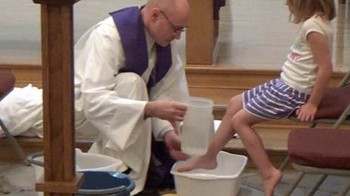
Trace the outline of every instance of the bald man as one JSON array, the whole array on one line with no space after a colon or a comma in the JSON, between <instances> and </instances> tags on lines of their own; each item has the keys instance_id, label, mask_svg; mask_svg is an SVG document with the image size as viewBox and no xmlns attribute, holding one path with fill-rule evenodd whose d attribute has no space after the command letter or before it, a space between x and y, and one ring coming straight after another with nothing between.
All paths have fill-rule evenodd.
<instances>
[{"instance_id":1,"label":"bald man","mask_svg":"<svg viewBox=\"0 0 350 196\"><path fill-rule=\"evenodd\" d=\"M129 170L131 178L135 181L136 187L132 193L133 195L143 190L145 185L151 154L151 144L152 134L156 141L163 141L171 156L176 160L187 158L180 150L180 141L177 132L177 122L182 121L187 109L183 103L189 96L185 73L184 65L177 52L174 40L180 39L181 34L187 26L190 15L190 8L187 0L149 0L146 5L139 7L129 7L110 13L109 17L95 25L80 38L75 45L75 113L77 132L84 134L96 134L96 140L89 151L110 156L122 160L123 164L117 170L122 171Z\"/></svg>"}]
</instances>

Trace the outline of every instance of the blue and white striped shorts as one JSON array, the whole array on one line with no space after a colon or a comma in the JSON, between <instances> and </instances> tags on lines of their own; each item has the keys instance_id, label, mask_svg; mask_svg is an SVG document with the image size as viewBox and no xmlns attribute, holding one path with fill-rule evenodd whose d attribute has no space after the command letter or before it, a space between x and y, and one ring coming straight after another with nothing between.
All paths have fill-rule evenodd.
<instances>
[{"instance_id":1,"label":"blue and white striped shorts","mask_svg":"<svg viewBox=\"0 0 350 196\"><path fill-rule=\"evenodd\" d=\"M279 78L267 82L249 90L243 93L243 106L245 110L254 115L261 118L268 119L279 119L287 117L293 113L293 112L307 101L309 95L301 92L297 90L290 87L286 84Z\"/></svg>"}]
</instances>

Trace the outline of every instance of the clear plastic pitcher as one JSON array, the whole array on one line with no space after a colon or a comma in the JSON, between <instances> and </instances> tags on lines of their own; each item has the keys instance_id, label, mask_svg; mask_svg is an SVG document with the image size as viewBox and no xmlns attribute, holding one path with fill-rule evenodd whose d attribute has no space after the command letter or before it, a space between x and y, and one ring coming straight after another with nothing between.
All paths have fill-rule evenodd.
<instances>
[{"instance_id":1,"label":"clear plastic pitcher","mask_svg":"<svg viewBox=\"0 0 350 196\"><path fill-rule=\"evenodd\" d=\"M185 153L189 155L196 156L201 155L205 153L214 134L214 120L212 112L213 110L213 101L209 99L201 97L190 97L187 103L187 110L181 129L181 135L180 133L181 141L181 150Z\"/></svg>"}]
</instances>

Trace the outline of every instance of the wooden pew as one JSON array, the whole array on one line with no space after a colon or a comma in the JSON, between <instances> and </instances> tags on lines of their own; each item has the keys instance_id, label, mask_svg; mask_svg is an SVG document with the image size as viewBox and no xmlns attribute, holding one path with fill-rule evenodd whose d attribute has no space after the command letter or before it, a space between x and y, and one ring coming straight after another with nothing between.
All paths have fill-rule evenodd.
<instances>
[{"instance_id":1,"label":"wooden pew","mask_svg":"<svg viewBox=\"0 0 350 196\"><path fill-rule=\"evenodd\" d=\"M44 150L44 141L42 138L34 137L28 137L16 136L15 138L27 156L33 153L39 152ZM0 138L0 153L1 161L6 162L17 162L21 161L18 156L17 156L15 151L10 144L5 138ZM75 145L75 147L80 149L84 152L87 152L88 150L91 146L93 142L91 139L77 139Z\"/></svg>"}]
</instances>

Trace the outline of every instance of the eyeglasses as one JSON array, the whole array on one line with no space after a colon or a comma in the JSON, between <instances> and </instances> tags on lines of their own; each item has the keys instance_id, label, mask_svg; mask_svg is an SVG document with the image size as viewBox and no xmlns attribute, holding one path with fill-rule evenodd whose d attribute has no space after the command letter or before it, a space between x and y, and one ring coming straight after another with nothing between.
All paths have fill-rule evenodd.
<instances>
[{"instance_id":1,"label":"eyeglasses","mask_svg":"<svg viewBox=\"0 0 350 196\"><path fill-rule=\"evenodd\" d=\"M160 12L165 18L167 20L174 30L174 32L179 34L185 31L186 29L186 27L178 26L176 25L172 22L171 21L165 13L164 13L161 9Z\"/></svg>"}]
</instances>

